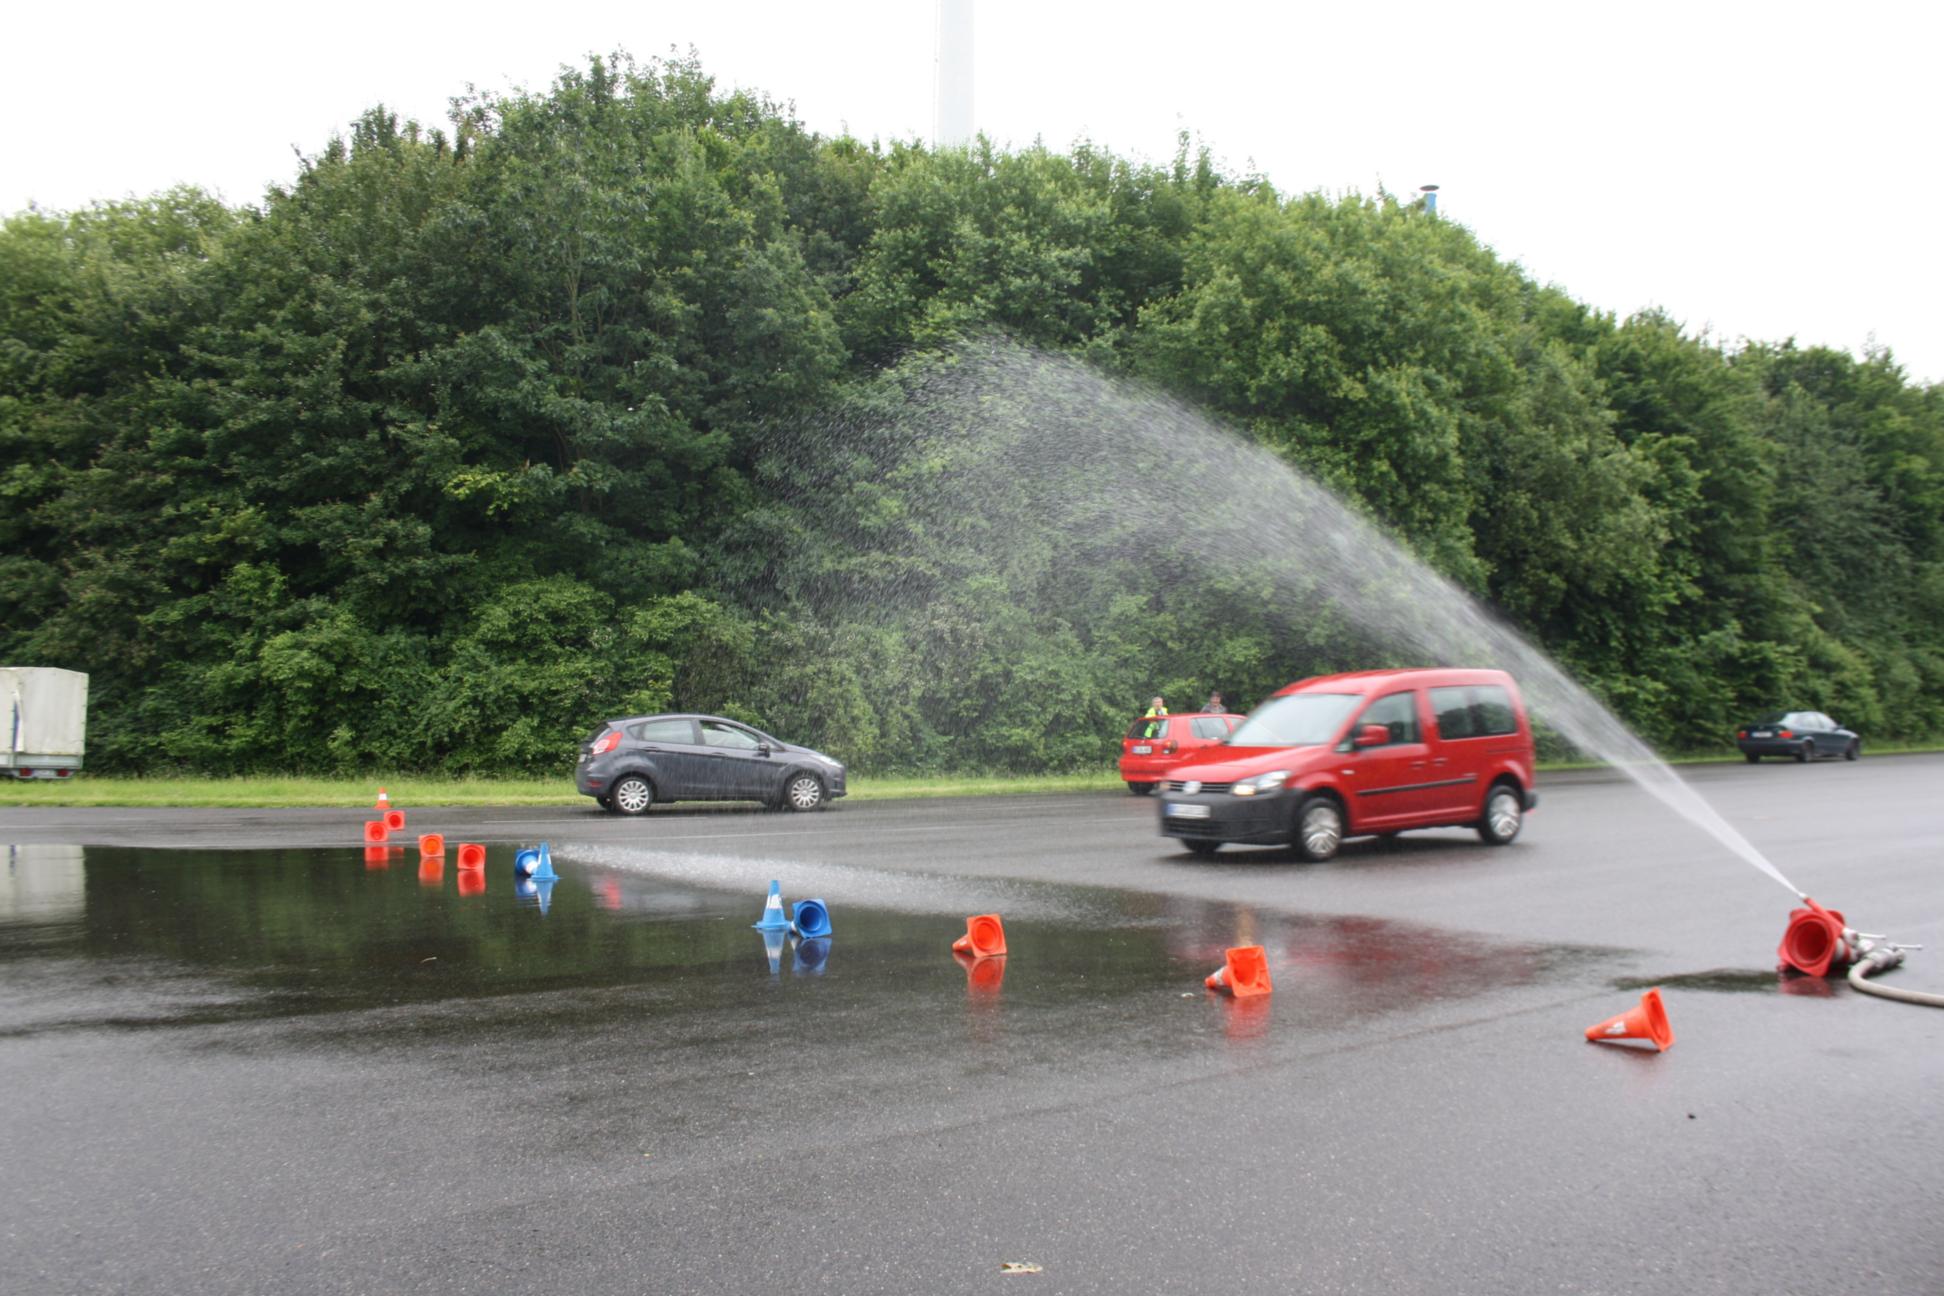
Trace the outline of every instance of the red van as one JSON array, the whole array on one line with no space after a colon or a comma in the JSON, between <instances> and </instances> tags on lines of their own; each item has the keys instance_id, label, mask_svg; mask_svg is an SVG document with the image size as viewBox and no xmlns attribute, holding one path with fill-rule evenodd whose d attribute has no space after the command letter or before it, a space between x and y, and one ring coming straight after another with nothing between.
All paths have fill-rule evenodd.
<instances>
[{"instance_id":1,"label":"red van","mask_svg":"<svg viewBox=\"0 0 1944 1296\"><path fill-rule=\"evenodd\" d=\"M1213 855L1224 843L1290 844L1304 860L1328 860L1346 837L1446 826L1473 826L1487 844L1506 845L1518 835L1525 813L1535 808L1533 737L1523 703L1513 679L1501 671L1470 669L1410 669L1321 676L1287 686L1249 714L1222 748L1171 772L1161 789L1159 831L1198 855Z\"/></svg>"},{"instance_id":2,"label":"red van","mask_svg":"<svg viewBox=\"0 0 1944 1296\"><path fill-rule=\"evenodd\" d=\"M1193 713L1160 717L1145 717L1134 720L1123 739L1119 770L1132 795L1148 795L1173 769L1209 756L1205 749L1226 741L1242 717L1234 714Z\"/></svg>"}]
</instances>

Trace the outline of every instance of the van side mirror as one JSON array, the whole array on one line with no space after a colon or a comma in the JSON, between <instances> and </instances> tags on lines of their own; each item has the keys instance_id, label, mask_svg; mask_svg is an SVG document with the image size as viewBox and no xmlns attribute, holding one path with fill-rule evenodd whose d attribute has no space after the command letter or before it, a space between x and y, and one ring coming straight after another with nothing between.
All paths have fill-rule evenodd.
<instances>
[{"instance_id":1,"label":"van side mirror","mask_svg":"<svg viewBox=\"0 0 1944 1296\"><path fill-rule=\"evenodd\" d=\"M1390 733L1387 726L1373 723L1362 726L1357 733L1353 742L1354 747L1360 749L1389 744L1390 740Z\"/></svg>"}]
</instances>

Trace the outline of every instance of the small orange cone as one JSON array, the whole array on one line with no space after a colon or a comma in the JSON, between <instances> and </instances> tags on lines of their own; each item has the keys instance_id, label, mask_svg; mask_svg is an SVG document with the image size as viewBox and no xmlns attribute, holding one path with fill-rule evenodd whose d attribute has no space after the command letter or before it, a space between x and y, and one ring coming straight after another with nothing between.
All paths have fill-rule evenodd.
<instances>
[{"instance_id":1,"label":"small orange cone","mask_svg":"<svg viewBox=\"0 0 1944 1296\"><path fill-rule=\"evenodd\" d=\"M1205 987L1215 990L1226 990L1237 998L1270 994L1272 987L1264 946L1254 945L1227 949L1225 966L1205 979Z\"/></svg>"},{"instance_id":2,"label":"small orange cone","mask_svg":"<svg viewBox=\"0 0 1944 1296\"><path fill-rule=\"evenodd\" d=\"M1643 1039L1652 1042L1658 1051L1666 1051L1674 1040L1659 988L1653 988L1644 992L1636 1008L1586 1029L1586 1040L1597 1042L1613 1042L1625 1039Z\"/></svg>"},{"instance_id":3,"label":"small orange cone","mask_svg":"<svg viewBox=\"0 0 1944 1296\"><path fill-rule=\"evenodd\" d=\"M434 833L422 834L418 839L418 846L421 856L430 857L442 857L445 852L445 840L442 834Z\"/></svg>"},{"instance_id":4,"label":"small orange cone","mask_svg":"<svg viewBox=\"0 0 1944 1296\"><path fill-rule=\"evenodd\" d=\"M388 839L389 833L385 822L381 819L364 821L363 830L364 842L369 843L385 843Z\"/></svg>"},{"instance_id":5,"label":"small orange cone","mask_svg":"<svg viewBox=\"0 0 1944 1296\"><path fill-rule=\"evenodd\" d=\"M405 811L393 809L382 812L382 818L388 830L394 832L403 830L406 823Z\"/></svg>"},{"instance_id":6,"label":"small orange cone","mask_svg":"<svg viewBox=\"0 0 1944 1296\"><path fill-rule=\"evenodd\" d=\"M387 790L382 787L378 790L375 810L381 818L392 808Z\"/></svg>"},{"instance_id":7,"label":"small orange cone","mask_svg":"<svg viewBox=\"0 0 1944 1296\"><path fill-rule=\"evenodd\" d=\"M967 934L953 942L953 951L979 958L1004 956L1007 952L1002 922L996 913L967 917Z\"/></svg>"},{"instance_id":8,"label":"small orange cone","mask_svg":"<svg viewBox=\"0 0 1944 1296\"><path fill-rule=\"evenodd\" d=\"M486 850L483 844L475 843L461 843L458 848L458 867L462 870L483 870L486 863Z\"/></svg>"}]
</instances>

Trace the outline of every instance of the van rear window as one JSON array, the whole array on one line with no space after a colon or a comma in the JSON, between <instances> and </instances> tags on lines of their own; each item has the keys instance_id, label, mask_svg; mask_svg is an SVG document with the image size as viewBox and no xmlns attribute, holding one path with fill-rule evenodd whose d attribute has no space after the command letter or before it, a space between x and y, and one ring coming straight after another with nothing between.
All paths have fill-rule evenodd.
<instances>
[{"instance_id":1,"label":"van rear window","mask_svg":"<svg viewBox=\"0 0 1944 1296\"><path fill-rule=\"evenodd\" d=\"M1517 716L1508 693L1503 687L1494 685L1472 685L1429 689L1440 738L1446 740L1514 734L1518 732Z\"/></svg>"}]
</instances>

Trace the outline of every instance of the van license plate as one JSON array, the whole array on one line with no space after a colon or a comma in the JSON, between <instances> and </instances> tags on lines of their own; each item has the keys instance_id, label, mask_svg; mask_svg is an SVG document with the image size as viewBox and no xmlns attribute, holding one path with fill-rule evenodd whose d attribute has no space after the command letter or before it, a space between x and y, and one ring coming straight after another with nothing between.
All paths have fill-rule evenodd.
<instances>
[{"instance_id":1,"label":"van license plate","mask_svg":"<svg viewBox=\"0 0 1944 1296\"><path fill-rule=\"evenodd\" d=\"M1136 744L1131 749L1131 754L1140 755L1152 754L1152 746L1149 744Z\"/></svg>"},{"instance_id":2,"label":"van license plate","mask_svg":"<svg viewBox=\"0 0 1944 1296\"><path fill-rule=\"evenodd\" d=\"M1166 807L1166 814L1172 817L1202 819L1208 818L1210 813L1210 807L1204 804L1168 803Z\"/></svg>"}]
</instances>

